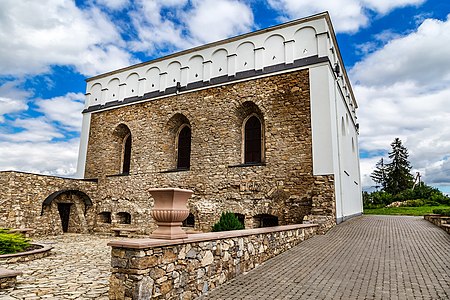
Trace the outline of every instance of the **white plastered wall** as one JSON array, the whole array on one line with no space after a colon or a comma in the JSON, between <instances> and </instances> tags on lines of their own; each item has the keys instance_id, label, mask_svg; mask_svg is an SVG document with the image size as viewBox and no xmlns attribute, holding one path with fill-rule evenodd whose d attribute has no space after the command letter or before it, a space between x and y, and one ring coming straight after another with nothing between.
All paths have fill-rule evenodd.
<instances>
[{"instance_id":1,"label":"white plastered wall","mask_svg":"<svg viewBox=\"0 0 450 300\"><path fill-rule=\"evenodd\" d=\"M313 175L324 175L335 174L336 217L338 222L362 213L362 206L359 161L358 137L355 120L349 102L344 93L343 83L339 78L337 81L329 64L327 63L310 67L311 105L311 114L313 146Z\"/></svg>"},{"instance_id":2,"label":"white plastered wall","mask_svg":"<svg viewBox=\"0 0 450 300\"><path fill-rule=\"evenodd\" d=\"M79 154L78 155L77 168L76 177L79 178L84 178L85 166L87 154L88 141L89 137L90 127L91 113L84 113L83 115L82 124L82 128L80 138Z\"/></svg>"}]
</instances>

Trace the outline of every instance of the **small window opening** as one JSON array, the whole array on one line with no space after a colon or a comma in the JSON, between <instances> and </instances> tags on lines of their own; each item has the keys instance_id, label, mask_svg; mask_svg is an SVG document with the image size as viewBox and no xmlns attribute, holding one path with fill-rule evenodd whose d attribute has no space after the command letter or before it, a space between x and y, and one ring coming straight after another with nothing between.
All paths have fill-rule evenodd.
<instances>
[{"instance_id":1,"label":"small window opening","mask_svg":"<svg viewBox=\"0 0 450 300\"><path fill-rule=\"evenodd\" d=\"M245 215L243 214L238 213L234 213L234 214L237 218L239 221L244 227L245 229Z\"/></svg>"},{"instance_id":2,"label":"small window opening","mask_svg":"<svg viewBox=\"0 0 450 300\"><path fill-rule=\"evenodd\" d=\"M194 227L195 225L195 216L191 213L189 213L189 216L182 222L182 226L185 227Z\"/></svg>"},{"instance_id":3,"label":"small window opening","mask_svg":"<svg viewBox=\"0 0 450 300\"><path fill-rule=\"evenodd\" d=\"M261 214L254 216L254 224L256 228L268 227L277 226L279 225L278 218L276 216L268 214Z\"/></svg>"},{"instance_id":4,"label":"small window opening","mask_svg":"<svg viewBox=\"0 0 450 300\"><path fill-rule=\"evenodd\" d=\"M117 215L117 222L120 224L131 224L131 214L127 212L118 212Z\"/></svg>"},{"instance_id":5,"label":"small window opening","mask_svg":"<svg viewBox=\"0 0 450 300\"><path fill-rule=\"evenodd\" d=\"M98 214L98 219L99 223L102 223L111 224L111 212L108 212L104 211L106 212L102 212Z\"/></svg>"}]
</instances>

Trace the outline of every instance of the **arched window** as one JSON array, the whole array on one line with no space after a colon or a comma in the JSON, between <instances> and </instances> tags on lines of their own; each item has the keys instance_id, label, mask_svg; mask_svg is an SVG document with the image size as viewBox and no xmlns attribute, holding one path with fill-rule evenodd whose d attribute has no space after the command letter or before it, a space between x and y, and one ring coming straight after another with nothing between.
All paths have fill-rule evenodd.
<instances>
[{"instance_id":1,"label":"arched window","mask_svg":"<svg viewBox=\"0 0 450 300\"><path fill-rule=\"evenodd\" d=\"M257 116L252 115L245 123L244 136L244 163L260 163L262 160L262 136L261 123Z\"/></svg>"},{"instance_id":2,"label":"arched window","mask_svg":"<svg viewBox=\"0 0 450 300\"><path fill-rule=\"evenodd\" d=\"M122 174L129 174L130 170L131 152L131 134L129 134L124 138L123 147L123 151L122 170Z\"/></svg>"},{"instance_id":3,"label":"arched window","mask_svg":"<svg viewBox=\"0 0 450 300\"><path fill-rule=\"evenodd\" d=\"M191 130L189 126L185 125L183 125L178 135L178 141L177 146L178 144L177 163L177 169L189 169L190 167L190 163L191 141Z\"/></svg>"}]
</instances>

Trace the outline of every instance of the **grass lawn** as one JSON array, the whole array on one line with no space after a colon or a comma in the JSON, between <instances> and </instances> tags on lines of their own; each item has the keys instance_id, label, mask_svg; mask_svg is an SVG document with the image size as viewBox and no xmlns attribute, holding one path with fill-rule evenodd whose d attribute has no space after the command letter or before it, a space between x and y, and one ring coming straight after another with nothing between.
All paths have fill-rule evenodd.
<instances>
[{"instance_id":1,"label":"grass lawn","mask_svg":"<svg viewBox=\"0 0 450 300\"><path fill-rule=\"evenodd\" d=\"M368 209L364 209L364 214L381 215L400 215L421 216L432 213L433 209L450 209L450 206L442 205L438 206L433 206L411 207L402 207L382 208Z\"/></svg>"}]
</instances>

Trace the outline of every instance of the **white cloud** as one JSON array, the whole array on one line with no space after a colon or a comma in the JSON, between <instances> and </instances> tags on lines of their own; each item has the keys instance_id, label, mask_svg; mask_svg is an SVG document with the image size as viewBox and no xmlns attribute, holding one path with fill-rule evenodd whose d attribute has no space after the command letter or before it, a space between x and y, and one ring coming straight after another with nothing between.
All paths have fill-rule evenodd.
<instances>
[{"instance_id":1,"label":"white cloud","mask_svg":"<svg viewBox=\"0 0 450 300\"><path fill-rule=\"evenodd\" d=\"M372 86L381 86L387 83L394 82L405 82L410 81L422 86L427 85L448 85L450 78L450 59L447 57L450 52L450 20L444 21L432 19L426 19L419 27L417 31L404 37L394 39L384 46L381 51L377 51L362 61L356 64L352 70L352 77Z\"/></svg>"},{"instance_id":2,"label":"white cloud","mask_svg":"<svg viewBox=\"0 0 450 300\"><path fill-rule=\"evenodd\" d=\"M0 27L2 31L0 38L0 66L1 64L0 74L17 76L48 72L51 65L69 65L85 75L90 75L128 65L133 61L129 53L120 47L126 46L117 28L105 14L98 9L90 7L82 10L77 7L73 1L56 0L28 1L5 0L0 2ZM108 56L108 61L104 58Z\"/></svg>"},{"instance_id":3,"label":"white cloud","mask_svg":"<svg viewBox=\"0 0 450 300\"><path fill-rule=\"evenodd\" d=\"M186 0L156 1L145 1L141 0L137 2L138 8L129 14L139 38L129 43L133 51L141 51L151 55L157 54L160 55L196 46L205 43L237 35L250 30L253 26L253 15L249 6L242 1L232 0L195 0L191 3Z\"/></svg>"},{"instance_id":4,"label":"white cloud","mask_svg":"<svg viewBox=\"0 0 450 300\"><path fill-rule=\"evenodd\" d=\"M36 103L38 107L38 111L42 112L50 121L54 121L58 122L64 126L67 126L68 130L77 131L81 131L81 126L82 116L81 112L83 109L85 96L80 93L69 93L64 96L49 99L39 100Z\"/></svg>"},{"instance_id":5,"label":"white cloud","mask_svg":"<svg viewBox=\"0 0 450 300\"><path fill-rule=\"evenodd\" d=\"M0 142L0 154L0 170L15 170L35 173L65 176L70 176L75 174L76 168L79 140L73 139L68 141L55 143L47 142L43 142L33 143L29 142L23 143Z\"/></svg>"},{"instance_id":6,"label":"white cloud","mask_svg":"<svg viewBox=\"0 0 450 300\"><path fill-rule=\"evenodd\" d=\"M363 0L359 2L361 2L363 6L365 6L379 13L384 14L385 14L396 8L414 5L419 5L425 2L427 0Z\"/></svg>"},{"instance_id":7,"label":"white cloud","mask_svg":"<svg viewBox=\"0 0 450 300\"><path fill-rule=\"evenodd\" d=\"M100 5L104 6L112 10L120 10L124 8L130 4L130 1L128 0L96 0L96 3Z\"/></svg>"},{"instance_id":8,"label":"white cloud","mask_svg":"<svg viewBox=\"0 0 450 300\"><path fill-rule=\"evenodd\" d=\"M422 173L427 183L450 185L450 127L448 126L450 118L450 55L450 17L445 21L427 19L419 26L417 30L405 36L392 39L383 47L369 55L355 66L350 72L352 79L356 82L354 88L359 104L359 119L361 126L360 148L366 152L378 153L382 150L390 150L390 144L395 137L399 137L409 150L411 162L414 168ZM363 177L371 172L372 168L362 168ZM368 160L363 160L364 164L379 159L378 155Z\"/></svg>"},{"instance_id":9,"label":"white cloud","mask_svg":"<svg viewBox=\"0 0 450 300\"><path fill-rule=\"evenodd\" d=\"M0 123L5 122L4 115L16 112L22 111L27 109L29 107L23 101L15 99L7 98L0 97Z\"/></svg>"},{"instance_id":10,"label":"white cloud","mask_svg":"<svg viewBox=\"0 0 450 300\"><path fill-rule=\"evenodd\" d=\"M332 18L334 27L337 32L354 32L368 25L369 21L369 12L373 11L379 14L385 14L396 8L411 5L418 5L426 1L424 0L344 0L322 1L294 0L267 0L270 6L275 9L283 16L289 19L305 17L328 10Z\"/></svg>"},{"instance_id":11,"label":"white cloud","mask_svg":"<svg viewBox=\"0 0 450 300\"><path fill-rule=\"evenodd\" d=\"M203 43L215 41L226 38L230 36L250 31L253 25L253 14L251 9L244 3L238 1L222 0L200 0L194 2L194 8L185 16L187 25L192 36L197 40Z\"/></svg>"},{"instance_id":12,"label":"white cloud","mask_svg":"<svg viewBox=\"0 0 450 300\"><path fill-rule=\"evenodd\" d=\"M4 115L15 113L28 109L27 100L29 93L25 91L16 88L18 82L14 81L9 81L0 86L0 123L3 123L5 120Z\"/></svg>"}]
</instances>

